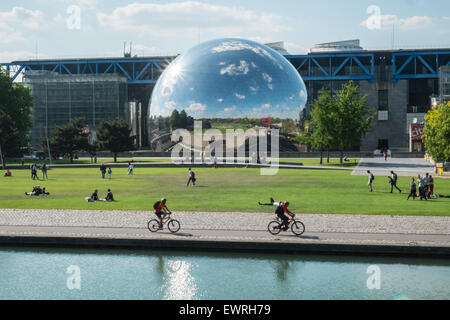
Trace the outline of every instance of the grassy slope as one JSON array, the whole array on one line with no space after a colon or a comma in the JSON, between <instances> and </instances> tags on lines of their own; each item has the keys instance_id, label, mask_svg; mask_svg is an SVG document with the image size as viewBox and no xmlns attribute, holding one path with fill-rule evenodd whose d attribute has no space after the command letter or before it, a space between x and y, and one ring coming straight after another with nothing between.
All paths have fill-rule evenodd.
<instances>
[{"instance_id":1,"label":"grassy slope","mask_svg":"<svg viewBox=\"0 0 450 320\"><path fill-rule=\"evenodd\" d=\"M196 169L198 187L194 188L186 188L187 170L179 168L171 169L137 168L134 176L128 176L126 168L113 170L113 180L101 180L99 169L54 169L49 171L50 180L35 182L30 179L29 170L15 170L13 178L0 177L0 208L33 208L115 210L152 210L153 203L162 197L169 198L168 207L175 211L236 211L240 212L273 211L273 208L261 208L257 205L258 201L267 202L271 196L278 200L289 200L292 204L292 210L298 213L357 214L422 215L450 215L450 199L436 199L428 202L406 201L408 192L409 178L399 178L399 185L405 192L401 195L397 193L391 194L387 178L378 177L374 183L374 193L368 193L366 176L351 176L349 172L296 170L281 170L277 176L261 176L259 169ZM101 197L105 196L107 188L111 188L118 202L112 203L86 203L84 198L89 196L97 188ZM45 186L52 195L48 198L31 198L23 196L25 191L30 191L34 185ZM450 194L450 180L436 179L435 190L442 194Z\"/></svg>"}]
</instances>

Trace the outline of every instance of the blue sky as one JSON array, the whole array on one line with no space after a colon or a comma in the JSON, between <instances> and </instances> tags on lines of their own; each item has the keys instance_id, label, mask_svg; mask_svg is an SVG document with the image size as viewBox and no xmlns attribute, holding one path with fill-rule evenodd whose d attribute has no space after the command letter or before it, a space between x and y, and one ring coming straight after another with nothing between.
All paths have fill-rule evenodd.
<instances>
[{"instance_id":1,"label":"blue sky","mask_svg":"<svg viewBox=\"0 0 450 320\"><path fill-rule=\"evenodd\" d=\"M122 56L124 41L133 42L133 55L162 55L182 53L201 42L224 37L240 37L264 43L285 40L287 50L293 54L306 52L314 44L339 40L360 39L363 47L371 49L412 48L439 47L450 47L450 1L446 0L348 0L344 1L318 0L311 1L293 0L264 1L258 0L197 0L193 1L143 0L4 0L0 2L0 62L7 62L17 59L35 58L37 53L39 58L71 58L110 56Z\"/></svg>"}]
</instances>

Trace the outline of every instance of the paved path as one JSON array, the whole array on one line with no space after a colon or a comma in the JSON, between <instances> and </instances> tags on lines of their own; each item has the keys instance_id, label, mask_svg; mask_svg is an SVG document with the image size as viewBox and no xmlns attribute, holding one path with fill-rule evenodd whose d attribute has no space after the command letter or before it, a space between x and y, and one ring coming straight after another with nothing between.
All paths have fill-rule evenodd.
<instances>
[{"instance_id":1,"label":"paved path","mask_svg":"<svg viewBox=\"0 0 450 320\"><path fill-rule=\"evenodd\" d=\"M270 242L370 245L393 245L450 247L450 217L379 216L357 215L297 215L297 218L305 223L307 231L302 237L296 237L291 233L284 233L277 236L270 235L267 231L267 224L275 217L271 213L206 213L180 212L173 215L180 222L182 227L179 233L174 236L165 230L155 234L149 232L146 228L147 221L154 218L153 213L133 211L88 211L0 209L0 236L25 237L64 237L109 239L176 240Z\"/></svg>"},{"instance_id":2,"label":"paved path","mask_svg":"<svg viewBox=\"0 0 450 320\"><path fill-rule=\"evenodd\" d=\"M362 158L358 166L353 170L353 175L367 175L368 170L372 171L376 176L389 176L392 169L395 172L400 176L409 176L414 177L419 174L424 175L428 173L435 176L434 168L431 164L423 159L419 158L388 158L387 161L382 158Z\"/></svg>"}]
</instances>

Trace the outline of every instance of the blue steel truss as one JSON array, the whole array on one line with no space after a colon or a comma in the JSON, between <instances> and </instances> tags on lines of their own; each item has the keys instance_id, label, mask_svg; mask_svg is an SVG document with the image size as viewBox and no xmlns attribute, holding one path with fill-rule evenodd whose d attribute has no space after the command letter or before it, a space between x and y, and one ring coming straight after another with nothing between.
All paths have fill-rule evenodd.
<instances>
[{"instance_id":1,"label":"blue steel truss","mask_svg":"<svg viewBox=\"0 0 450 320\"><path fill-rule=\"evenodd\" d=\"M23 71L47 71L54 73L73 75L78 75L89 74L93 75L106 74L121 74L127 78L129 84L154 84L164 70L176 57L164 57L162 58L134 58L128 59L124 58L114 59L70 60L40 61L22 61L3 64L1 66L10 72L13 82Z\"/></svg>"},{"instance_id":2,"label":"blue steel truss","mask_svg":"<svg viewBox=\"0 0 450 320\"><path fill-rule=\"evenodd\" d=\"M176 57L152 57L148 58L86 59L75 60L21 61L3 64L2 67L8 69L14 81L23 71L46 71L72 75L81 74L103 74L114 73L123 75L127 78L129 84L155 84L157 80L166 67L173 61ZM374 69L375 57L374 53L337 53L333 54L288 55L284 56L289 60L302 76L305 81L367 80L372 82L376 80ZM401 79L416 79L439 78L439 67L443 65L450 65L450 51L410 51L406 52L392 52L392 81L397 81Z\"/></svg>"},{"instance_id":3,"label":"blue steel truss","mask_svg":"<svg viewBox=\"0 0 450 320\"><path fill-rule=\"evenodd\" d=\"M375 81L374 66L374 54L368 53L342 53L340 54L322 54L300 55L289 55L285 56L294 66L299 72L305 81L322 81L345 80L362 80Z\"/></svg>"},{"instance_id":4,"label":"blue steel truss","mask_svg":"<svg viewBox=\"0 0 450 320\"><path fill-rule=\"evenodd\" d=\"M433 79L439 78L439 68L444 65L450 65L450 51L418 51L414 52L409 52L393 53L393 75L392 77L393 81L397 81L401 79Z\"/></svg>"}]
</instances>

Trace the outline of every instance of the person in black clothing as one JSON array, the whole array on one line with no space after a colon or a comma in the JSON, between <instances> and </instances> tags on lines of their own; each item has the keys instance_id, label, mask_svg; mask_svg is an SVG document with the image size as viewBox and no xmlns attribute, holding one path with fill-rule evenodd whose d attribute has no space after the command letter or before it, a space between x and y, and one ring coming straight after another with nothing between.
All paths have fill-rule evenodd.
<instances>
[{"instance_id":1,"label":"person in black clothing","mask_svg":"<svg viewBox=\"0 0 450 320\"><path fill-rule=\"evenodd\" d=\"M107 195L105 199L105 201L109 202L113 202L114 200L113 194L111 190L112 189L108 189Z\"/></svg>"},{"instance_id":2,"label":"person in black clothing","mask_svg":"<svg viewBox=\"0 0 450 320\"><path fill-rule=\"evenodd\" d=\"M103 164L101 164L100 169L102 175L102 179L105 179L106 170L106 166Z\"/></svg>"},{"instance_id":3,"label":"person in black clothing","mask_svg":"<svg viewBox=\"0 0 450 320\"><path fill-rule=\"evenodd\" d=\"M415 181L415 180L413 177L412 180L410 187L410 193L407 199L408 201L412 196L413 198L414 201L417 195L417 187Z\"/></svg>"},{"instance_id":4,"label":"person in black clothing","mask_svg":"<svg viewBox=\"0 0 450 320\"><path fill-rule=\"evenodd\" d=\"M38 176L37 175L37 165L35 164L31 166L31 176L32 180L39 180Z\"/></svg>"},{"instance_id":5,"label":"person in black clothing","mask_svg":"<svg viewBox=\"0 0 450 320\"><path fill-rule=\"evenodd\" d=\"M397 174L392 171L391 170L391 175L393 176L389 177L391 186L391 193L393 193L394 186L401 194L402 192L402 190L397 187L397 182L398 178Z\"/></svg>"}]
</instances>

